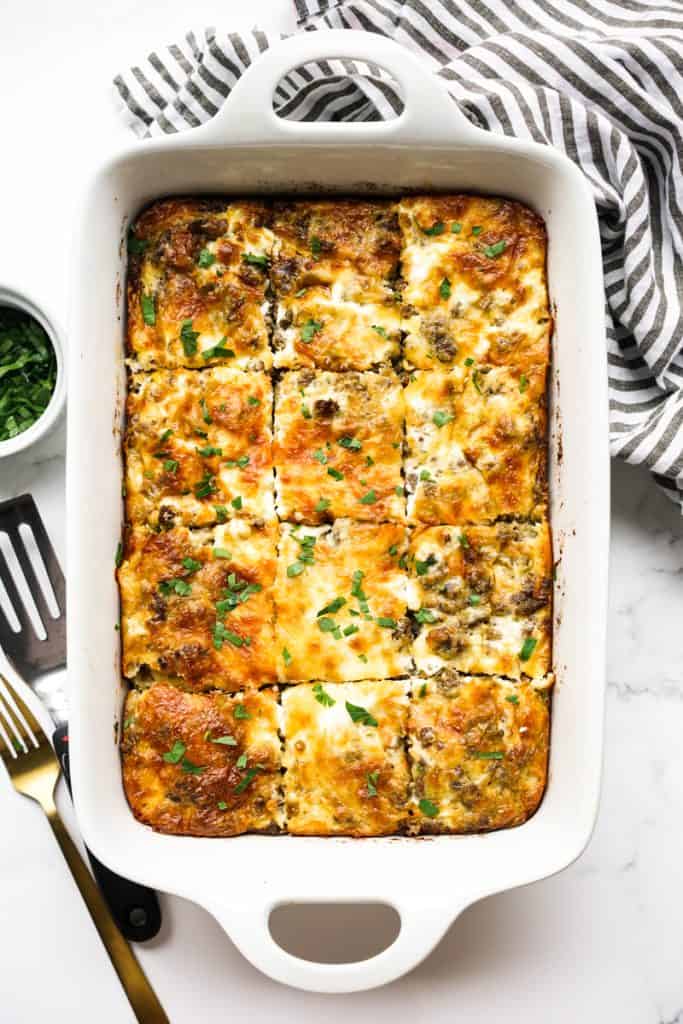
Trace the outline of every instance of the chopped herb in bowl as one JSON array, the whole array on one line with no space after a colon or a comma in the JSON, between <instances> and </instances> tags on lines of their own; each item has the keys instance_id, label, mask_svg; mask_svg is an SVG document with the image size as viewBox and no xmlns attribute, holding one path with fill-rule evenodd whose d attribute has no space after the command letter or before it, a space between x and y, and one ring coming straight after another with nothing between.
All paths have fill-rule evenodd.
<instances>
[{"instance_id":1,"label":"chopped herb in bowl","mask_svg":"<svg viewBox=\"0 0 683 1024\"><path fill-rule=\"evenodd\" d=\"M9 441L25 431L39 419L46 409L54 393L57 380L57 360L53 345L45 330L28 312L12 307L0 306L0 442Z\"/></svg>"}]
</instances>

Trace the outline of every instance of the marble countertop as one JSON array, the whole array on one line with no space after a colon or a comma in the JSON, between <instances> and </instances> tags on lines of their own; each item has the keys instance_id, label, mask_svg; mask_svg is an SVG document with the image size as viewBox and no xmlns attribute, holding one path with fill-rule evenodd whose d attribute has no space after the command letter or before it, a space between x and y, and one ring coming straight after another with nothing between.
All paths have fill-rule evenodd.
<instances>
[{"instance_id":1,"label":"marble countertop","mask_svg":"<svg viewBox=\"0 0 683 1024\"><path fill-rule=\"evenodd\" d=\"M681 953L683 834L683 520L642 471L613 463L606 750L602 804L593 840L577 863L555 878L483 901L464 912L431 956L414 973L383 989L344 997L306 994L274 984L248 965L208 913L184 900L163 897L164 925L160 935L138 953L174 1024L271 1021L277 1015L305 1021L356 1019L377 1022L408 1018L433 1022L510 1020L536 1024L610 1021L622 1024L683 1024L683 971ZM256 0L248 6L200 0L193 5L191 25L179 0L120 0L114 11L101 0L64 0L58 5L5 0L0 48L0 94L8 100L3 111L4 139L11 140L2 165L0 283L26 287L66 320L67 251L72 213L88 166L125 136L108 97L108 81L121 64L194 26L259 24L284 31L294 26L288 0ZM32 1024L48 1011L53 1021L119 1024L133 1018L39 810L16 796L0 775L3 838L0 842L0 1014L3 1024ZM38 448L0 463L0 499L27 491L33 492L61 560L65 564L64 426ZM354 928L345 928L345 942L353 943ZM319 941L339 941L338 931Z\"/></svg>"}]
</instances>

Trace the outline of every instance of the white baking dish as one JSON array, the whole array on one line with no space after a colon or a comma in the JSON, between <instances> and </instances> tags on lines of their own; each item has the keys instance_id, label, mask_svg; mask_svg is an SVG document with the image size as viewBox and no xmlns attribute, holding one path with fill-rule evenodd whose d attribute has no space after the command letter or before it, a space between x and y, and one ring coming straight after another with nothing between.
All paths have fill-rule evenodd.
<instances>
[{"instance_id":1,"label":"white baking dish","mask_svg":"<svg viewBox=\"0 0 683 1024\"><path fill-rule=\"evenodd\" d=\"M388 983L421 962L463 908L484 896L546 877L570 864L586 846L597 812L602 750L609 506L607 396L602 277L597 220L589 188L573 163L552 149L483 132L467 122L439 84L407 51L374 34L330 31L300 34L267 52L241 79L221 111L207 126L179 135L134 145L102 166L88 189L78 228L71 325L72 371L68 430L69 654L72 707L72 772L79 823L88 846L111 868L138 881L189 898L209 909L248 959L272 978L307 990L347 993ZM351 840L252 836L219 840L158 835L135 821L124 798L114 728L120 713L118 601L112 562L122 526L120 424L125 382L123 363L125 236L127 225L144 204L165 194L291 192L305 189L315 192L466 190L511 196L531 205L546 219L549 235L549 281L556 322L551 390L551 495L556 559L554 663L557 672L548 789L539 811L523 826L480 836ZM400 84L406 98L404 114L389 123L307 124L279 120L272 111L272 92L280 76L299 63L321 57L361 58L386 68ZM369 960L348 964L318 964L292 957L274 942L267 927L271 909L286 902L387 902L399 911L402 929L392 946Z\"/></svg>"}]
</instances>

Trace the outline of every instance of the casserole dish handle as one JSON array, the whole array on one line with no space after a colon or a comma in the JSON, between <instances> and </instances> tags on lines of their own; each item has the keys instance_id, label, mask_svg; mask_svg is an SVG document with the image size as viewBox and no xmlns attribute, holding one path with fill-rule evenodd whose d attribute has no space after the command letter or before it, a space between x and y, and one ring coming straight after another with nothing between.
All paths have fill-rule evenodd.
<instances>
[{"instance_id":1,"label":"casserole dish handle","mask_svg":"<svg viewBox=\"0 0 683 1024\"><path fill-rule=\"evenodd\" d=\"M369 959L344 963L319 963L297 957L283 949L272 936L269 925L270 913L279 906L326 902L308 895L301 899L273 900L260 910L252 905L240 907L231 906L223 909L216 906L215 897L210 901L210 910L245 957L264 974L281 983L308 991L336 994L368 990L394 981L420 964L433 949L459 914L475 897L469 896L456 911L449 902L440 905L399 903L394 898L378 899L376 895L362 899L346 898L340 902L382 904L393 907L400 916L400 931L391 945Z\"/></svg>"},{"instance_id":2,"label":"casserole dish handle","mask_svg":"<svg viewBox=\"0 0 683 1024\"><path fill-rule=\"evenodd\" d=\"M451 144L476 140L480 147L490 137L488 132L473 125L448 94L441 80L406 48L380 35L356 30L322 30L301 33L280 42L268 50L244 72L233 88L228 99L212 119L191 132L193 141L218 144L265 144L293 140L299 145L327 143L361 144L376 141L435 146L442 142ZM378 122L312 122L287 120L277 115L273 108L273 95L281 79L294 68L308 62L333 59L356 60L380 67L391 74L400 88L404 105L403 111L394 118Z\"/></svg>"}]
</instances>

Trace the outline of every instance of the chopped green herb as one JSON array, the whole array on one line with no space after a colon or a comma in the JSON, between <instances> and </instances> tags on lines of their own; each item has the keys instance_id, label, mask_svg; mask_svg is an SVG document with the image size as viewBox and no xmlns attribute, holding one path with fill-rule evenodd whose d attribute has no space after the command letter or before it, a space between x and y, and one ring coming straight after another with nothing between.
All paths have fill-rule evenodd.
<instances>
[{"instance_id":1,"label":"chopped green herb","mask_svg":"<svg viewBox=\"0 0 683 1024\"><path fill-rule=\"evenodd\" d=\"M173 430L170 428L168 428L160 435L158 443L161 447L173 434Z\"/></svg>"},{"instance_id":2,"label":"chopped green herb","mask_svg":"<svg viewBox=\"0 0 683 1024\"><path fill-rule=\"evenodd\" d=\"M317 616L328 614L334 614L342 608L346 603L346 598L339 596L321 609L317 614Z\"/></svg>"},{"instance_id":3,"label":"chopped green herb","mask_svg":"<svg viewBox=\"0 0 683 1024\"><path fill-rule=\"evenodd\" d=\"M213 738L209 737L210 742L221 745L230 746L237 746L237 740L231 735L227 734L219 737Z\"/></svg>"},{"instance_id":4,"label":"chopped green herb","mask_svg":"<svg viewBox=\"0 0 683 1024\"><path fill-rule=\"evenodd\" d=\"M442 234L445 230L445 226L442 220L434 223L431 227L421 227L422 232L426 235L431 236L437 236Z\"/></svg>"},{"instance_id":5,"label":"chopped green herb","mask_svg":"<svg viewBox=\"0 0 683 1024\"><path fill-rule=\"evenodd\" d=\"M397 626L397 622L394 618L390 617L384 617L380 616L375 619L375 621L380 627L385 628L395 629Z\"/></svg>"},{"instance_id":6,"label":"chopped green herb","mask_svg":"<svg viewBox=\"0 0 683 1024\"><path fill-rule=\"evenodd\" d=\"M141 309L144 323L149 326L154 326L156 323L156 314L155 301L154 297L145 293L141 293Z\"/></svg>"},{"instance_id":7,"label":"chopped green herb","mask_svg":"<svg viewBox=\"0 0 683 1024\"><path fill-rule=\"evenodd\" d=\"M394 544L393 543L388 550L388 554L393 557L397 555L398 551L398 545Z\"/></svg>"},{"instance_id":8,"label":"chopped green herb","mask_svg":"<svg viewBox=\"0 0 683 1024\"><path fill-rule=\"evenodd\" d=\"M217 805L218 809L223 811L227 809L228 805L225 801L219 801Z\"/></svg>"},{"instance_id":9,"label":"chopped green herb","mask_svg":"<svg viewBox=\"0 0 683 1024\"><path fill-rule=\"evenodd\" d=\"M485 255L489 258L496 258L502 254L507 249L507 244L505 240L501 240L491 245L484 246L483 250Z\"/></svg>"},{"instance_id":10,"label":"chopped green herb","mask_svg":"<svg viewBox=\"0 0 683 1024\"><path fill-rule=\"evenodd\" d=\"M376 503L377 499L374 489L371 489L359 499L359 503L366 505L368 505Z\"/></svg>"},{"instance_id":11,"label":"chopped green herb","mask_svg":"<svg viewBox=\"0 0 683 1024\"><path fill-rule=\"evenodd\" d=\"M249 646L249 642L248 638L242 637L230 630L218 619L214 625L213 634L213 645L216 650L221 650L225 641L237 648L244 646Z\"/></svg>"},{"instance_id":12,"label":"chopped green herb","mask_svg":"<svg viewBox=\"0 0 683 1024\"><path fill-rule=\"evenodd\" d=\"M232 556L231 551L223 547L213 547L213 557L219 559L230 560Z\"/></svg>"},{"instance_id":13,"label":"chopped green herb","mask_svg":"<svg viewBox=\"0 0 683 1024\"><path fill-rule=\"evenodd\" d=\"M512 704L517 705L519 704L519 697L516 695L509 695L505 697L506 701Z\"/></svg>"},{"instance_id":14,"label":"chopped green herb","mask_svg":"<svg viewBox=\"0 0 683 1024\"><path fill-rule=\"evenodd\" d=\"M250 714L246 707L243 703L238 703L235 708L234 713L235 719L242 720L247 720L251 718Z\"/></svg>"},{"instance_id":15,"label":"chopped green herb","mask_svg":"<svg viewBox=\"0 0 683 1024\"><path fill-rule=\"evenodd\" d=\"M302 341L307 344L311 342L316 334L322 330L323 326L323 322L310 319L302 326L301 335Z\"/></svg>"},{"instance_id":16,"label":"chopped green herb","mask_svg":"<svg viewBox=\"0 0 683 1024\"><path fill-rule=\"evenodd\" d=\"M464 365L469 367L473 365L475 360L471 357L467 357L464 361Z\"/></svg>"},{"instance_id":17,"label":"chopped green herb","mask_svg":"<svg viewBox=\"0 0 683 1024\"><path fill-rule=\"evenodd\" d=\"M194 492L195 496L199 499L207 497L216 492L217 488L215 477L214 475L207 471L202 479L195 485Z\"/></svg>"},{"instance_id":18,"label":"chopped green herb","mask_svg":"<svg viewBox=\"0 0 683 1024\"><path fill-rule=\"evenodd\" d=\"M438 409L434 414L432 418L435 425L440 428L453 420L454 418L452 414Z\"/></svg>"},{"instance_id":19,"label":"chopped green herb","mask_svg":"<svg viewBox=\"0 0 683 1024\"><path fill-rule=\"evenodd\" d=\"M439 807L433 802L423 797L419 802L419 808L422 814L430 818L435 818L439 813Z\"/></svg>"},{"instance_id":20,"label":"chopped green herb","mask_svg":"<svg viewBox=\"0 0 683 1024\"><path fill-rule=\"evenodd\" d=\"M479 370L475 368L472 372L472 384L479 394L483 394L481 384L480 374Z\"/></svg>"},{"instance_id":21,"label":"chopped green herb","mask_svg":"<svg viewBox=\"0 0 683 1024\"><path fill-rule=\"evenodd\" d=\"M185 569L192 573L199 571L202 567L202 563L190 557L185 557L187 558L183 558L182 563Z\"/></svg>"},{"instance_id":22,"label":"chopped green herb","mask_svg":"<svg viewBox=\"0 0 683 1024\"><path fill-rule=\"evenodd\" d=\"M472 227L471 232L472 235L477 236L480 234L483 229L483 227L478 225Z\"/></svg>"},{"instance_id":23,"label":"chopped green herb","mask_svg":"<svg viewBox=\"0 0 683 1024\"><path fill-rule=\"evenodd\" d=\"M532 637L526 637L519 653L519 659L522 661L527 661L531 657L535 650L538 642L536 638Z\"/></svg>"},{"instance_id":24,"label":"chopped green herb","mask_svg":"<svg viewBox=\"0 0 683 1024\"><path fill-rule=\"evenodd\" d=\"M446 300L450 298L452 290L451 287L451 281L447 278L443 278L440 285L439 292L442 299Z\"/></svg>"},{"instance_id":25,"label":"chopped green herb","mask_svg":"<svg viewBox=\"0 0 683 1024\"><path fill-rule=\"evenodd\" d=\"M344 474L333 467L329 467L327 470L328 475L332 477L338 481L344 479Z\"/></svg>"},{"instance_id":26,"label":"chopped green herb","mask_svg":"<svg viewBox=\"0 0 683 1024\"><path fill-rule=\"evenodd\" d=\"M312 236L310 240L310 246L311 252L315 259L318 259L322 251L322 242L318 236Z\"/></svg>"},{"instance_id":27,"label":"chopped green herb","mask_svg":"<svg viewBox=\"0 0 683 1024\"><path fill-rule=\"evenodd\" d=\"M321 632L326 633L335 633L339 628L336 622L331 618L327 616L324 616L317 618L317 624Z\"/></svg>"},{"instance_id":28,"label":"chopped green herb","mask_svg":"<svg viewBox=\"0 0 683 1024\"><path fill-rule=\"evenodd\" d=\"M360 451L362 447L361 442L357 438L345 436L337 440L337 442L340 446L346 449L356 451Z\"/></svg>"},{"instance_id":29,"label":"chopped green herb","mask_svg":"<svg viewBox=\"0 0 683 1024\"><path fill-rule=\"evenodd\" d=\"M213 446L205 446L203 447L197 447L196 450L199 455L203 457L222 456L223 453L222 448Z\"/></svg>"},{"instance_id":30,"label":"chopped green herb","mask_svg":"<svg viewBox=\"0 0 683 1024\"><path fill-rule=\"evenodd\" d=\"M295 293L295 298L299 298L303 296L306 292L308 287L304 287L300 289Z\"/></svg>"},{"instance_id":31,"label":"chopped green herb","mask_svg":"<svg viewBox=\"0 0 683 1024\"><path fill-rule=\"evenodd\" d=\"M178 471L179 465L178 461L173 459L166 459L163 463L163 468L165 472L170 473L174 473Z\"/></svg>"},{"instance_id":32,"label":"chopped green herb","mask_svg":"<svg viewBox=\"0 0 683 1024\"><path fill-rule=\"evenodd\" d=\"M369 726L377 727L378 723L372 714L365 708L346 701L345 707L353 722Z\"/></svg>"},{"instance_id":33,"label":"chopped green herb","mask_svg":"<svg viewBox=\"0 0 683 1024\"><path fill-rule=\"evenodd\" d=\"M164 596L169 596L173 594L183 597L188 596L192 591L192 586L186 580L178 578L159 582L158 587L159 592Z\"/></svg>"},{"instance_id":34,"label":"chopped green herb","mask_svg":"<svg viewBox=\"0 0 683 1024\"><path fill-rule=\"evenodd\" d=\"M314 511L318 513L325 511L330 508L330 501L321 497L318 501L314 507Z\"/></svg>"},{"instance_id":35,"label":"chopped green herb","mask_svg":"<svg viewBox=\"0 0 683 1024\"><path fill-rule=\"evenodd\" d=\"M379 770L366 774L366 786L368 797L377 797L377 785L379 777Z\"/></svg>"},{"instance_id":36,"label":"chopped green herb","mask_svg":"<svg viewBox=\"0 0 683 1024\"><path fill-rule=\"evenodd\" d=\"M181 762L181 769L184 773L196 775L200 774L204 771L204 767L196 765L187 758L183 758Z\"/></svg>"},{"instance_id":37,"label":"chopped green herb","mask_svg":"<svg viewBox=\"0 0 683 1024\"><path fill-rule=\"evenodd\" d=\"M481 597L477 594L471 593L468 598L468 602L472 607L478 606L481 602Z\"/></svg>"},{"instance_id":38,"label":"chopped green herb","mask_svg":"<svg viewBox=\"0 0 683 1024\"><path fill-rule=\"evenodd\" d=\"M242 793L250 784L258 773L263 770L261 765L256 765L248 770L242 780L235 788L234 793Z\"/></svg>"},{"instance_id":39,"label":"chopped green herb","mask_svg":"<svg viewBox=\"0 0 683 1024\"><path fill-rule=\"evenodd\" d=\"M163 755L163 760L168 763L173 764L179 763L185 754L186 748L185 744L178 740L173 745L170 751L165 752Z\"/></svg>"},{"instance_id":40,"label":"chopped green herb","mask_svg":"<svg viewBox=\"0 0 683 1024\"><path fill-rule=\"evenodd\" d=\"M326 707L332 707L337 701L329 695L324 689L322 683L317 683L313 685L312 691L317 702Z\"/></svg>"},{"instance_id":41,"label":"chopped green herb","mask_svg":"<svg viewBox=\"0 0 683 1024\"><path fill-rule=\"evenodd\" d=\"M503 759L504 755L501 751L476 751L471 754L472 758L483 760L499 760Z\"/></svg>"},{"instance_id":42,"label":"chopped green herb","mask_svg":"<svg viewBox=\"0 0 683 1024\"><path fill-rule=\"evenodd\" d=\"M224 336L218 344L208 349L203 350L201 354L203 359L205 362L213 358L222 357L231 358L235 358L235 353L232 349L225 347L224 343L227 339Z\"/></svg>"},{"instance_id":43,"label":"chopped green herb","mask_svg":"<svg viewBox=\"0 0 683 1024\"><path fill-rule=\"evenodd\" d=\"M269 258L265 255L259 255L251 253L242 253L242 261L248 265L257 267L263 270L267 269L269 265Z\"/></svg>"},{"instance_id":44,"label":"chopped green herb","mask_svg":"<svg viewBox=\"0 0 683 1024\"><path fill-rule=\"evenodd\" d=\"M301 411L302 415L305 419L311 419L311 414L310 410L306 404L302 403L301 407Z\"/></svg>"},{"instance_id":45,"label":"chopped green herb","mask_svg":"<svg viewBox=\"0 0 683 1024\"><path fill-rule=\"evenodd\" d=\"M425 607L421 607L416 614L417 621L422 624L429 624L437 621L437 615L430 609Z\"/></svg>"},{"instance_id":46,"label":"chopped green herb","mask_svg":"<svg viewBox=\"0 0 683 1024\"><path fill-rule=\"evenodd\" d=\"M418 695L420 699L424 698L427 694L427 684L424 682L420 688Z\"/></svg>"},{"instance_id":47,"label":"chopped green herb","mask_svg":"<svg viewBox=\"0 0 683 1024\"><path fill-rule=\"evenodd\" d=\"M133 255L140 255L144 253L147 248L149 243L146 240L140 239L135 235L133 229L131 228L128 233L127 240L127 251Z\"/></svg>"},{"instance_id":48,"label":"chopped green herb","mask_svg":"<svg viewBox=\"0 0 683 1024\"><path fill-rule=\"evenodd\" d=\"M424 469L420 471L419 478L422 481L429 481L432 479L431 474L428 470Z\"/></svg>"},{"instance_id":49,"label":"chopped green herb","mask_svg":"<svg viewBox=\"0 0 683 1024\"><path fill-rule=\"evenodd\" d=\"M451 233L459 234L462 230L462 224L459 222L451 222Z\"/></svg>"},{"instance_id":50,"label":"chopped green herb","mask_svg":"<svg viewBox=\"0 0 683 1024\"><path fill-rule=\"evenodd\" d=\"M469 548L469 541L467 536L464 531L460 533L458 538L458 542L462 548Z\"/></svg>"},{"instance_id":51,"label":"chopped green herb","mask_svg":"<svg viewBox=\"0 0 683 1024\"><path fill-rule=\"evenodd\" d=\"M182 322L181 328L180 337L185 355L189 357L196 354L197 350L197 340L199 333L192 330L193 323L192 319L187 319Z\"/></svg>"},{"instance_id":52,"label":"chopped green herb","mask_svg":"<svg viewBox=\"0 0 683 1024\"><path fill-rule=\"evenodd\" d=\"M313 454L313 458L322 465L327 465L328 459L322 449L316 449Z\"/></svg>"},{"instance_id":53,"label":"chopped green herb","mask_svg":"<svg viewBox=\"0 0 683 1024\"><path fill-rule=\"evenodd\" d=\"M236 510L241 510L243 506L242 496L236 496L231 502L232 507Z\"/></svg>"},{"instance_id":54,"label":"chopped green herb","mask_svg":"<svg viewBox=\"0 0 683 1024\"><path fill-rule=\"evenodd\" d=\"M216 256L210 251L204 248L200 251L197 263L199 267L205 269L210 267L216 262Z\"/></svg>"},{"instance_id":55,"label":"chopped green herb","mask_svg":"<svg viewBox=\"0 0 683 1024\"><path fill-rule=\"evenodd\" d=\"M418 576L422 576L427 573L436 560L434 555L429 555L426 561L420 561L419 559L415 559L415 569Z\"/></svg>"},{"instance_id":56,"label":"chopped green herb","mask_svg":"<svg viewBox=\"0 0 683 1024\"><path fill-rule=\"evenodd\" d=\"M249 396L247 400L249 405L256 407L261 404L261 400L254 396Z\"/></svg>"},{"instance_id":57,"label":"chopped green herb","mask_svg":"<svg viewBox=\"0 0 683 1024\"><path fill-rule=\"evenodd\" d=\"M202 413L202 417L204 422L209 425L213 422L207 406L206 400L202 397L199 401L200 408Z\"/></svg>"},{"instance_id":58,"label":"chopped green herb","mask_svg":"<svg viewBox=\"0 0 683 1024\"><path fill-rule=\"evenodd\" d=\"M404 496L404 490L403 486L398 485L395 489L395 494L400 497Z\"/></svg>"},{"instance_id":59,"label":"chopped green herb","mask_svg":"<svg viewBox=\"0 0 683 1024\"><path fill-rule=\"evenodd\" d=\"M520 393L524 393L528 386L528 378L523 373L520 377L519 385L519 389Z\"/></svg>"},{"instance_id":60,"label":"chopped green herb","mask_svg":"<svg viewBox=\"0 0 683 1024\"><path fill-rule=\"evenodd\" d=\"M343 631L343 635L347 637L359 632L359 627L354 624L351 624L345 627Z\"/></svg>"},{"instance_id":61,"label":"chopped green herb","mask_svg":"<svg viewBox=\"0 0 683 1024\"><path fill-rule=\"evenodd\" d=\"M382 326L372 324L372 329L378 333L378 334L384 338L387 338L387 333L386 329Z\"/></svg>"},{"instance_id":62,"label":"chopped green herb","mask_svg":"<svg viewBox=\"0 0 683 1024\"><path fill-rule=\"evenodd\" d=\"M248 759L246 754L241 754L238 758L236 762L236 767L241 770L247 767Z\"/></svg>"},{"instance_id":63,"label":"chopped green herb","mask_svg":"<svg viewBox=\"0 0 683 1024\"><path fill-rule=\"evenodd\" d=\"M292 656L286 647L282 649L282 654L285 666L289 666L292 661Z\"/></svg>"},{"instance_id":64,"label":"chopped green herb","mask_svg":"<svg viewBox=\"0 0 683 1024\"><path fill-rule=\"evenodd\" d=\"M368 660L367 655L366 655L362 653L358 654L358 659L362 661L364 664L368 664Z\"/></svg>"},{"instance_id":65,"label":"chopped green herb","mask_svg":"<svg viewBox=\"0 0 683 1024\"><path fill-rule=\"evenodd\" d=\"M245 468L250 462L250 455L244 455L236 459L226 460L225 466L229 468Z\"/></svg>"},{"instance_id":66,"label":"chopped green herb","mask_svg":"<svg viewBox=\"0 0 683 1024\"><path fill-rule=\"evenodd\" d=\"M223 523L227 520L228 516L228 511L225 505L215 505L214 509L218 523Z\"/></svg>"},{"instance_id":67,"label":"chopped green herb","mask_svg":"<svg viewBox=\"0 0 683 1024\"><path fill-rule=\"evenodd\" d=\"M296 577L302 574L305 570L305 566L302 562L298 561L287 567L286 571L286 575L290 578Z\"/></svg>"}]
</instances>

